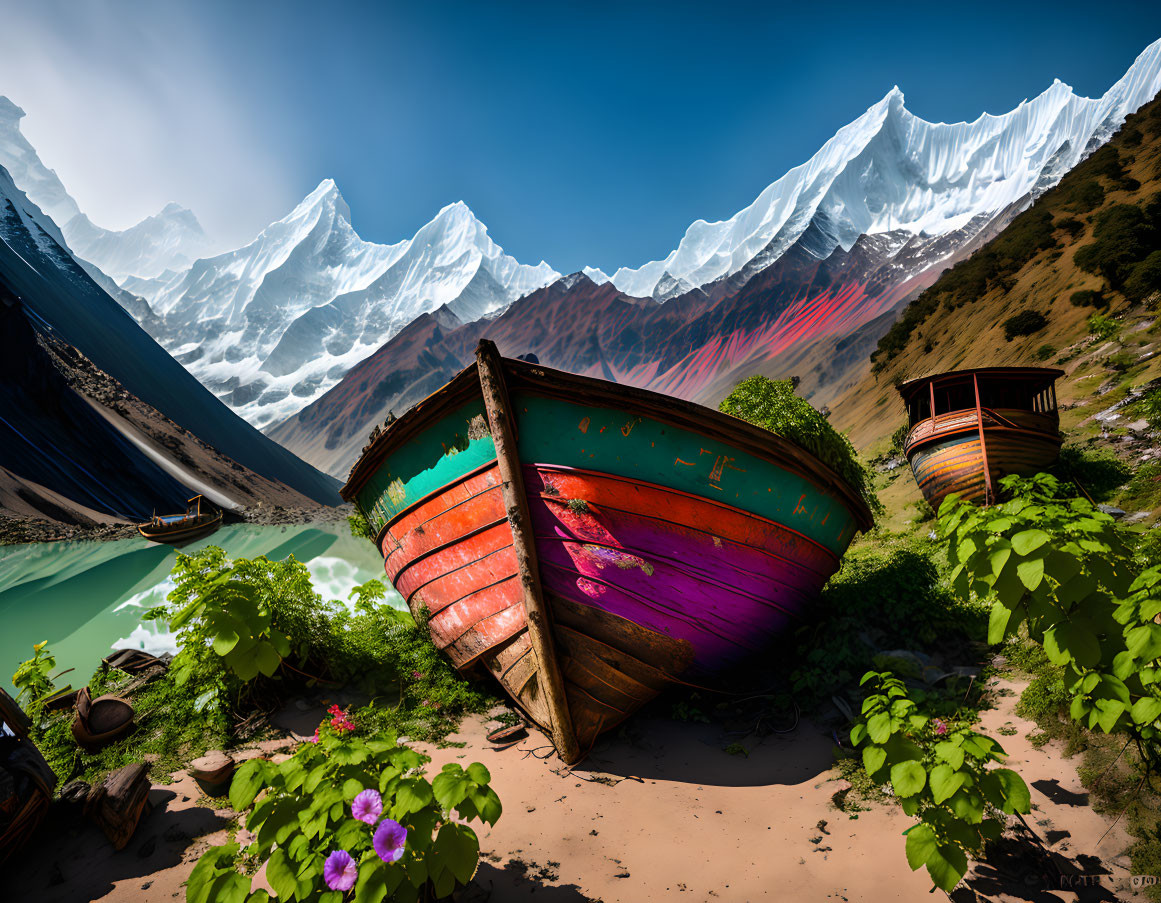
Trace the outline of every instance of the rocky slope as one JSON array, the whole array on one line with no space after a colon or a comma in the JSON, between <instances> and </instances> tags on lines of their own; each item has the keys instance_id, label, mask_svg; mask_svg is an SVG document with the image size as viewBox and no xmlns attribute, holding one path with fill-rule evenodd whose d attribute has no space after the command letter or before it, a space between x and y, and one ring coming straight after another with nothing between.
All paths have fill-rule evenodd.
<instances>
[{"instance_id":1,"label":"rocky slope","mask_svg":"<svg viewBox=\"0 0 1161 903\"><path fill-rule=\"evenodd\" d=\"M0 286L8 298L18 300L22 316L37 333L71 347L135 398L231 461L318 503L336 503L335 483L250 427L216 399L152 340L110 296L101 290L70 253L59 230L12 182L6 171L0 167ZM45 466L63 463L71 453L69 444L54 441L52 453L44 452ZM11 423L19 431L26 422L18 419ZM12 392L19 393L19 381L12 384ZM118 511L110 502L106 510Z\"/></svg>"}]
</instances>

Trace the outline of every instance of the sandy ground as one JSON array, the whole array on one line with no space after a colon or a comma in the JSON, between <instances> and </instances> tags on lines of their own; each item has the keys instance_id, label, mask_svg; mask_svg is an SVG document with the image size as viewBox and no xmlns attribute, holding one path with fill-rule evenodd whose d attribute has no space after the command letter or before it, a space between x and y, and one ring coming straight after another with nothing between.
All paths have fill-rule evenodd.
<instances>
[{"instance_id":1,"label":"sandy ground","mask_svg":"<svg viewBox=\"0 0 1161 903\"><path fill-rule=\"evenodd\" d=\"M484 719L468 719L455 739L466 747L431 750L433 772L448 761L482 761L490 770L505 811L495 828L480 830L483 858L473 886L463 895L467 903L537 900L546 903L678 901L932 901L925 872L911 873L904 858L902 833L911 820L889 805L851 815L833 808L831 797L846 786L831 768L831 735L804 721L793 733L743 741L751 750L747 758L724 753L727 742L716 726L639 718L620 734L602 741L582 766L569 770L553 757L544 737L534 733L514 747L497 751L486 742ZM208 808L192 779L179 773L176 783L153 787L154 808L126 850L116 853L92 826L49 823L6 874L4 900L58 903L184 900L183 881L207 845L225 841L235 815L227 809ZM1057 864L1080 891L1054 890L1027 843L1010 842L1014 856L974 868L967 888L956 890L953 900L1043 901L1136 899L1128 882L1127 837L1118 825L1101 840L1110 825L1090 808L1072 762L1050 745L1038 750L1024 737L1033 726L1015 716L1013 694L983 716L984 727L995 735L1005 724L1017 728L1017 735L1000 737L1014 766L1031 785L1034 808L1030 823L1053 851ZM301 718L302 724L319 720L312 711Z\"/></svg>"}]
</instances>

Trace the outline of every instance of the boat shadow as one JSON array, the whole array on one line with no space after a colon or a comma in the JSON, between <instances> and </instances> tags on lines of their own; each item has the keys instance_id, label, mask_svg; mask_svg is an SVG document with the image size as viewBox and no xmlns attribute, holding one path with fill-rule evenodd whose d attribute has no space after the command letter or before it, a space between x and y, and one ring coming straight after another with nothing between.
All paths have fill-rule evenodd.
<instances>
[{"instance_id":1,"label":"boat shadow","mask_svg":"<svg viewBox=\"0 0 1161 903\"><path fill-rule=\"evenodd\" d=\"M646 779L721 786L749 786L794 785L826 779L834 764L834 742L830 734L804 718L792 729L760 736L727 731L722 725L675 721L658 717L637 717L617 731L603 736L573 772L589 780Z\"/></svg>"}]
</instances>

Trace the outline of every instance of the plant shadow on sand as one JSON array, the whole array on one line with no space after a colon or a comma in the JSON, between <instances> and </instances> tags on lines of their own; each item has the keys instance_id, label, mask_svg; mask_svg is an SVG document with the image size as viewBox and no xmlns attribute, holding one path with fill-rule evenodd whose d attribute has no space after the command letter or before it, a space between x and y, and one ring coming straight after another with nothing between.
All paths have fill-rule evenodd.
<instances>
[{"instance_id":1,"label":"plant shadow on sand","mask_svg":"<svg viewBox=\"0 0 1161 903\"><path fill-rule=\"evenodd\" d=\"M526 896L535 894L535 899L547 903L599 903L599 901L584 894L575 884L552 885L545 882L557 879L556 867L560 864L551 862L545 866L519 859L513 859L501 865L482 860L472 883L463 893L460 903L499 903L514 898L522 899Z\"/></svg>"},{"instance_id":2,"label":"plant shadow on sand","mask_svg":"<svg viewBox=\"0 0 1161 903\"><path fill-rule=\"evenodd\" d=\"M1114 876L1098 857L1082 854L1071 856L1058 852L1049 853L1035 843L1025 830L1019 829L989 846L986 860L975 863L969 872L964 885L950 895L954 903L970 903L1000 898L1033 903L1055 903L1063 892L1075 894L1078 901L1113 901L1120 898L1113 883Z\"/></svg>"},{"instance_id":3,"label":"plant shadow on sand","mask_svg":"<svg viewBox=\"0 0 1161 903\"><path fill-rule=\"evenodd\" d=\"M179 807L170 806L178 795L171 790L155 787L148 797L153 810L144 815L127 847L116 852L97 827L59 803L55 804L31 843L6 865L5 885L13 900L36 900L42 903L71 903L102 898L113 890L116 882L138 879L141 883L140 899L151 899L146 889L155 873L180 865L186 858L193 839L224 829L229 823L228 814L193 804L187 798Z\"/></svg>"}]
</instances>

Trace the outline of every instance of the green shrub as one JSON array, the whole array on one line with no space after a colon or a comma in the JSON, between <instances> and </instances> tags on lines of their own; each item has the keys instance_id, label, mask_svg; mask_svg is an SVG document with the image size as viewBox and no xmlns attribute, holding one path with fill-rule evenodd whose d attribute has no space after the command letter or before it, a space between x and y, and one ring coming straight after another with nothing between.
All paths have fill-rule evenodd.
<instances>
[{"instance_id":1,"label":"green shrub","mask_svg":"<svg viewBox=\"0 0 1161 903\"><path fill-rule=\"evenodd\" d=\"M1147 421L1152 429L1161 429L1161 387L1155 387L1145 392L1133 405L1134 410Z\"/></svg>"},{"instance_id":2,"label":"green shrub","mask_svg":"<svg viewBox=\"0 0 1161 903\"><path fill-rule=\"evenodd\" d=\"M752 423L786 439L814 455L833 470L861 495L873 512L880 507L870 483L869 475L847 437L834 429L825 417L805 400L795 395L793 382L789 380L772 380L763 376L754 376L741 381L720 404L721 411Z\"/></svg>"},{"instance_id":3,"label":"green shrub","mask_svg":"<svg viewBox=\"0 0 1161 903\"><path fill-rule=\"evenodd\" d=\"M1161 224L1154 219L1151 208L1122 203L1110 206L1098 215L1094 229L1094 241L1079 248L1074 257L1077 266L1086 271L1102 275L1114 288L1121 289L1137 263L1144 260L1161 242Z\"/></svg>"},{"instance_id":4,"label":"green shrub","mask_svg":"<svg viewBox=\"0 0 1161 903\"><path fill-rule=\"evenodd\" d=\"M1078 307L1083 307L1087 306L1097 308L1105 308L1109 303L1100 290L1090 290L1086 289L1075 292L1071 294L1069 300L1072 305Z\"/></svg>"},{"instance_id":5,"label":"green shrub","mask_svg":"<svg viewBox=\"0 0 1161 903\"><path fill-rule=\"evenodd\" d=\"M811 621L796 632L792 641L796 658L790 681L801 705L809 706L830 698L875 664L875 649L863 638L874 636L874 646L883 649L937 649L950 660L971 661L973 640L982 639L985 627L979 606L960 601L943 583L938 568L926 552L906 547L885 552L854 548L845 555L840 570L831 578L811 614Z\"/></svg>"},{"instance_id":6,"label":"green shrub","mask_svg":"<svg viewBox=\"0 0 1161 903\"><path fill-rule=\"evenodd\" d=\"M1056 223L1057 228L1062 229L1074 238L1084 230L1084 224L1078 219L1072 217L1068 217Z\"/></svg>"},{"instance_id":7,"label":"green shrub","mask_svg":"<svg viewBox=\"0 0 1161 903\"><path fill-rule=\"evenodd\" d=\"M35 719L45 698L53 692L54 686L50 676L56 667L55 658L47 648L47 640L33 645L34 653L32 658L19 665L12 677L13 686L18 690L17 702L21 704L30 718Z\"/></svg>"},{"instance_id":8,"label":"green shrub","mask_svg":"<svg viewBox=\"0 0 1161 903\"><path fill-rule=\"evenodd\" d=\"M1036 360L1043 362L1049 360L1057 353L1057 349L1053 345L1045 344L1038 347L1034 353Z\"/></svg>"},{"instance_id":9,"label":"green shrub","mask_svg":"<svg viewBox=\"0 0 1161 903\"><path fill-rule=\"evenodd\" d=\"M1002 325L1007 341L1011 341L1020 336L1030 335L1042 330L1049 324L1047 319L1041 312L1025 310L1003 321Z\"/></svg>"},{"instance_id":10,"label":"green shrub","mask_svg":"<svg viewBox=\"0 0 1161 903\"><path fill-rule=\"evenodd\" d=\"M1124 289L1126 295L1134 300L1140 301L1145 299L1154 292L1161 291L1161 250L1156 250L1151 253L1140 262L1135 265L1126 280Z\"/></svg>"},{"instance_id":11,"label":"green shrub","mask_svg":"<svg viewBox=\"0 0 1161 903\"><path fill-rule=\"evenodd\" d=\"M1098 502L1110 500L1115 493L1132 475L1132 469L1111 452L1088 449L1073 445L1064 445L1061 450L1056 469L1062 477L1079 485Z\"/></svg>"},{"instance_id":12,"label":"green shrub","mask_svg":"<svg viewBox=\"0 0 1161 903\"><path fill-rule=\"evenodd\" d=\"M354 538L374 541L375 538L369 523L364 515L360 511L356 510L355 514L347 516L347 520L351 534Z\"/></svg>"},{"instance_id":13,"label":"green shrub","mask_svg":"<svg viewBox=\"0 0 1161 903\"><path fill-rule=\"evenodd\" d=\"M1094 313L1088 319L1087 323L1090 334L1101 340L1106 340L1112 338L1119 331L1119 324L1113 317Z\"/></svg>"},{"instance_id":14,"label":"green shrub","mask_svg":"<svg viewBox=\"0 0 1161 903\"><path fill-rule=\"evenodd\" d=\"M1068 200L1066 205L1073 211L1079 213L1086 213L1095 209L1103 203L1105 195L1103 187L1096 180L1088 180L1079 183L1072 187L1067 193Z\"/></svg>"}]
</instances>

